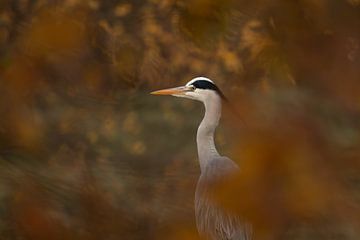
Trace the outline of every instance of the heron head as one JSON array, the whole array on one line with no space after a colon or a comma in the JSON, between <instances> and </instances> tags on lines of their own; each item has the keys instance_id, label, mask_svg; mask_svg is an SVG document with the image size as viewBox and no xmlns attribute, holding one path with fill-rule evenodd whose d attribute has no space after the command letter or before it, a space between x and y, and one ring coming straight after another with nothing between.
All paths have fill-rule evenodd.
<instances>
[{"instance_id":1,"label":"heron head","mask_svg":"<svg viewBox=\"0 0 360 240\"><path fill-rule=\"evenodd\" d=\"M191 80L184 86L160 90L152 92L150 94L157 95L173 95L171 96L186 98L199 101L204 102L208 99L218 98L221 99L226 100L225 96L220 90L214 83L213 81L207 78L203 77L196 77Z\"/></svg>"}]
</instances>

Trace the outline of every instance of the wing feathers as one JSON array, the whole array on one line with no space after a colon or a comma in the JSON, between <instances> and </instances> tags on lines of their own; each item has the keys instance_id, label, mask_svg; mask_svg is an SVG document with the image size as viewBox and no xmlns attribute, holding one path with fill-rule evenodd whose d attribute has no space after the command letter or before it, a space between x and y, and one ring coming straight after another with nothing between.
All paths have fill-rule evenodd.
<instances>
[{"instance_id":1,"label":"wing feathers","mask_svg":"<svg viewBox=\"0 0 360 240\"><path fill-rule=\"evenodd\" d=\"M219 181L223 181L225 177L239 170L238 169L237 165L229 159L223 157L221 158L213 159L211 163L209 163L205 170L201 175L197 186L195 198L195 211L197 226L200 234L203 235L212 240L250 240L252 237L252 232L251 225L246 223L237 216L230 213L223 208L215 201L214 197L216 193L216 189L215 184Z\"/></svg>"}]
</instances>

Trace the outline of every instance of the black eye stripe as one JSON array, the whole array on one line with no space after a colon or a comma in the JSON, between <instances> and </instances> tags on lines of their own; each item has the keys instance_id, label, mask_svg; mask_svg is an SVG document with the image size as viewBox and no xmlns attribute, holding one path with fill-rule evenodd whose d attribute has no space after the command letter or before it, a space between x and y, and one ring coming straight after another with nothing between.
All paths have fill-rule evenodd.
<instances>
[{"instance_id":1,"label":"black eye stripe","mask_svg":"<svg viewBox=\"0 0 360 240\"><path fill-rule=\"evenodd\" d=\"M208 89L209 90L213 90L217 92L223 100L227 101L227 99L224 95L216 85L208 81L204 80L198 80L191 84L196 88L199 89L204 89L204 90Z\"/></svg>"},{"instance_id":2,"label":"black eye stripe","mask_svg":"<svg viewBox=\"0 0 360 240\"><path fill-rule=\"evenodd\" d=\"M195 81L192 85L199 89L206 89L217 90L218 88L212 83L208 81L202 80L197 80L199 81Z\"/></svg>"}]
</instances>

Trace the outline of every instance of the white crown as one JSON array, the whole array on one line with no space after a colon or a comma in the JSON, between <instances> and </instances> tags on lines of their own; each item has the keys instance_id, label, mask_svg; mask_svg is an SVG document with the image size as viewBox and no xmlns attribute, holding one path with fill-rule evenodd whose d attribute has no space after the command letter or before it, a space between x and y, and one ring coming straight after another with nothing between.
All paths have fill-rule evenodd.
<instances>
[{"instance_id":1,"label":"white crown","mask_svg":"<svg viewBox=\"0 0 360 240\"><path fill-rule=\"evenodd\" d=\"M208 78L204 77L198 77L194 78L187 83L186 86L192 85L194 82L201 80L210 82L214 84L214 82Z\"/></svg>"}]
</instances>

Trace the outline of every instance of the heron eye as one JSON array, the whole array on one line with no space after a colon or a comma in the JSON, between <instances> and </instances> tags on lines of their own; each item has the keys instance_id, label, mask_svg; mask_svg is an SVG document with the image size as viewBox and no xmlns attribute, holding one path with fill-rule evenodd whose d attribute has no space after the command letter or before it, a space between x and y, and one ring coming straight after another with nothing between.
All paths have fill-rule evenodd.
<instances>
[{"instance_id":1,"label":"heron eye","mask_svg":"<svg viewBox=\"0 0 360 240\"><path fill-rule=\"evenodd\" d=\"M196 87L192 85L190 87L192 91L195 91L196 89Z\"/></svg>"}]
</instances>

